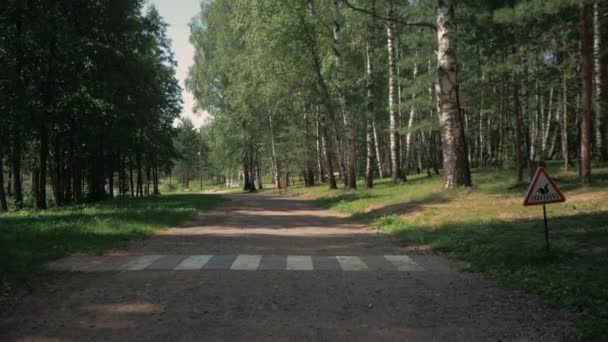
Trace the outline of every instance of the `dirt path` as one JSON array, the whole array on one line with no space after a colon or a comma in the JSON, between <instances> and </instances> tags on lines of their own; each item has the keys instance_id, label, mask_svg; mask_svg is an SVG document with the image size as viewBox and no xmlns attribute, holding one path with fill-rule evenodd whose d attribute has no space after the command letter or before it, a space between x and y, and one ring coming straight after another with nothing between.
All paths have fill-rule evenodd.
<instances>
[{"instance_id":1,"label":"dirt path","mask_svg":"<svg viewBox=\"0 0 608 342\"><path fill-rule=\"evenodd\" d=\"M184 226L170 229L145 240L132 242L126 249L112 252L102 257L68 257L50 265L52 269L74 271L60 273L58 280L27 297L11 316L0 320L0 341L372 341L556 341L571 333L571 328L564 315L541 304L533 297L499 288L479 275L453 271L448 262L440 256L406 254L393 239L352 223L332 212L314 208L308 200L257 195L228 195L230 200L217 210L200 214L196 220Z\"/></svg>"}]
</instances>

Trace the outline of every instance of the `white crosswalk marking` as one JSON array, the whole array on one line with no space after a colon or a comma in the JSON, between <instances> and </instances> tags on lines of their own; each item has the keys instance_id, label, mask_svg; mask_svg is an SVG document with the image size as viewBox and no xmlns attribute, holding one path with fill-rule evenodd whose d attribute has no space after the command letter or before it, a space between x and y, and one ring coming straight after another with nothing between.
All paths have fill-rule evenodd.
<instances>
[{"instance_id":1,"label":"white crosswalk marking","mask_svg":"<svg viewBox=\"0 0 608 342\"><path fill-rule=\"evenodd\" d=\"M286 269L288 270L313 271L313 265L311 256L302 256L288 255L286 262Z\"/></svg>"},{"instance_id":2,"label":"white crosswalk marking","mask_svg":"<svg viewBox=\"0 0 608 342\"><path fill-rule=\"evenodd\" d=\"M287 256L273 255L246 255L166 255L81 257L77 256L68 257L51 263L46 267L53 270L89 272L117 271L168 270L196 270L255 271L259 270L286 271L358 271L362 272L379 271L387 272L396 271L401 272L424 271L423 267L419 265L407 255L328 256L319 256L291 255Z\"/></svg>"},{"instance_id":3,"label":"white crosswalk marking","mask_svg":"<svg viewBox=\"0 0 608 342\"><path fill-rule=\"evenodd\" d=\"M185 259L173 269L177 270L199 270L210 260L213 255L192 255Z\"/></svg>"},{"instance_id":4,"label":"white crosswalk marking","mask_svg":"<svg viewBox=\"0 0 608 342\"><path fill-rule=\"evenodd\" d=\"M133 260L121 266L119 270L133 271L137 271L142 270L149 266L157 260L163 257L162 255L147 255L143 256L140 256Z\"/></svg>"},{"instance_id":5,"label":"white crosswalk marking","mask_svg":"<svg viewBox=\"0 0 608 342\"><path fill-rule=\"evenodd\" d=\"M367 265L358 257L354 256L335 256L338 261L343 271L364 271L368 269Z\"/></svg>"},{"instance_id":6,"label":"white crosswalk marking","mask_svg":"<svg viewBox=\"0 0 608 342\"><path fill-rule=\"evenodd\" d=\"M384 257L396 267L398 271L416 271L421 269L409 256L405 255L385 255Z\"/></svg>"},{"instance_id":7,"label":"white crosswalk marking","mask_svg":"<svg viewBox=\"0 0 608 342\"><path fill-rule=\"evenodd\" d=\"M259 266L262 256L260 255L239 255L235 260L232 265L230 269L233 270L257 270Z\"/></svg>"}]
</instances>

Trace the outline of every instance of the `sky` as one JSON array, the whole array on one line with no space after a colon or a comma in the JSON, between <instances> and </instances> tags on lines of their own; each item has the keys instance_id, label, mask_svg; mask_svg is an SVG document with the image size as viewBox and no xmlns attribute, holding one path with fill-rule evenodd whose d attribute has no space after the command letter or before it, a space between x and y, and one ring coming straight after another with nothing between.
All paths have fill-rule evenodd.
<instances>
[{"instance_id":1,"label":"sky","mask_svg":"<svg viewBox=\"0 0 608 342\"><path fill-rule=\"evenodd\" d=\"M192 18L196 16L200 11L200 0L151 0L150 3L154 5L160 14L169 25L168 30L168 35L172 42L172 49L178 64L177 71L177 77L183 90L183 95L184 103L182 113L182 117L189 117L193 122L195 127L200 127L205 121L207 117L206 113L197 115L193 112L194 102L192 94L186 90L185 85L189 67L193 64L194 53L194 49L189 40L190 32L189 24Z\"/></svg>"}]
</instances>

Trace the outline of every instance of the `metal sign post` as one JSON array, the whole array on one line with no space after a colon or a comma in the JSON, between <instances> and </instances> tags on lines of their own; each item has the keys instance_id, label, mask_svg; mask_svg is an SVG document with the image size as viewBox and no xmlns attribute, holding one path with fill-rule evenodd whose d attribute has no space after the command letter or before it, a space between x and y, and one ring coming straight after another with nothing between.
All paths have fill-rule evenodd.
<instances>
[{"instance_id":1,"label":"metal sign post","mask_svg":"<svg viewBox=\"0 0 608 342\"><path fill-rule=\"evenodd\" d=\"M567 200L560 190L550 177L543 167L538 167L528 189L523 205L525 206L536 205L543 205L544 232L545 240L545 247L548 252L550 248L548 224L546 209L546 204L565 202Z\"/></svg>"},{"instance_id":2,"label":"metal sign post","mask_svg":"<svg viewBox=\"0 0 608 342\"><path fill-rule=\"evenodd\" d=\"M543 210L544 224L545 242L546 251L549 251L550 247L549 240L549 234L547 217L546 210L546 206L547 205L543 204Z\"/></svg>"}]
</instances>

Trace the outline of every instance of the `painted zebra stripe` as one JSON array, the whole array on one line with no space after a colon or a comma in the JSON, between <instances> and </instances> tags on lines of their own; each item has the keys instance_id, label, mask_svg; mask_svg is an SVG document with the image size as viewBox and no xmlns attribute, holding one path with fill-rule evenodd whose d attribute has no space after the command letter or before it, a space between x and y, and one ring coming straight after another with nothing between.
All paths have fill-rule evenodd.
<instances>
[{"instance_id":1,"label":"painted zebra stripe","mask_svg":"<svg viewBox=\"0 0 608 342\"><path fill-rule=\"evenodd\" d=\"M235 260L230 268L232 270L257 270L260 264L262 257L261 255L239 255Z\"/></svg>"},{"instance_id":2,"label":"painted zebra stripe","mask_svg":"<svg viewBox=\"0 0 608 342\"><path fill-rule=\"evenodd\" d=\"M359 257L353 256L335 256L338 261L343 271L364 271L368 269L368 267Z\"/></svg>"},{"instance_id":3,"label":"painted zebra stripe","mask_svg":"<svg viewBox=\"0 0 608 342\"><path fill-rule=\"evenodd\" d=\"M301 256L289 255L287 257L286 268L287 270L308 271L313 271L313 265L311 256Z\"/></svg>"},{"instance_id":4,"label":"painted zebra stripe","mask_svg":"<svg viewBox=\"0 0 608 342\"><path fill-rule=\"evenodd\" d=\"M211 259L212 255L192 255L185 259L173 269L177 270L199 270Z\"/></svg>"},{"instance_id":5,"label":"painted zebra stripe","mask_svg":"<svg viewBox=\"0 0 608 342\"><path fill-rule=\"evenodd\" d=\"M162 255L147 255L143 256L137 257L129 262L121 266L119 270L132 271L136 271L143 270L157 260L163 257Z\"/></svg>"},{"instance_id":6,"label":"painted zebra stripe","mask_svg":"<svg viewBox=\"0 0 608 342\"><path fill-rule=\"evenodd\" d=\"M69 257L49 263L48 268L53 270L86 272L119 271L197 270L250 271L264 270L281 271L399 271L403 272L416 271L421 271L425 269L406 255L346 256L315 256L293 255L288 256L266 255L148 255L146 256L131 256Z\"/></svg>"},{"instance_id":7,"label":"painted zebra stripe","mask_svg":"<svg viewBox=\"0 0 608 342\"><path fill-rule=\"evenodd\" d=\"M396 267L398 271L416 271L421 269L409 256L405 255L385 255L384 257Z\"/></svg>"}]
</instances>

